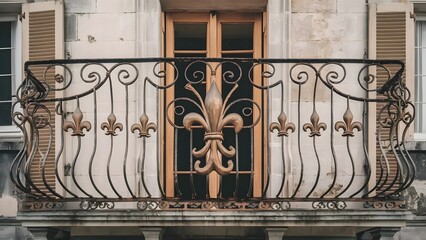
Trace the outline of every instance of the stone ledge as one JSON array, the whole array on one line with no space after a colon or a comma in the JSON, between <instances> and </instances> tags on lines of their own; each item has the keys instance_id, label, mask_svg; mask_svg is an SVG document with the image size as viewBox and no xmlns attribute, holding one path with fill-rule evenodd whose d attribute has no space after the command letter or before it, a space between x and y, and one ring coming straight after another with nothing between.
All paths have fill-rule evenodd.
<instances>
[{"instance_id":1,"label":"stone ledge","mask_svg":"<svg viewBox=\"0 0 426 240\"><path fill-rule=\"evenodd\" d=\"M252 227L305 226L329 226L342 227L346 226L367 227L400 227L405 226L407 221L413 218L412 212L405 210L354 210L332 211L328 210L318 211L305 211L301 210L295 211L290 210L286 211L114 211L66 211L24 212L18 213L18 220L22 221L22 225L27 227L48 226L66 227L79 226L102 226L106 227L121 226L139 226L158 227L181 226L239 226Z\"/></svg>"}]
</instances>

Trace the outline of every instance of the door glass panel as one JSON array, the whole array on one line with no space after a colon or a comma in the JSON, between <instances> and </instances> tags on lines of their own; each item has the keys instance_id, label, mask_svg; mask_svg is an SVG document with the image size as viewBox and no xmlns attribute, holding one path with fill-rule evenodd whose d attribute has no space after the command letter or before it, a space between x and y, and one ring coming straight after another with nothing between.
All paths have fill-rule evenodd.
<instances>
[{"instance_id":1,"label":"door glass panel","mask_svg":"<svg viewBox=\"0 0 426 240\"><path fill-rule=\"evenodd\" d=\"M192 131L192 141L190 141L191 137L191 133L185 129L178 129L177 132L177 157L178 185L179 189L175 189L175 194L178 195L179 191L182 193L181 199L185 200L192 199L193 194L198 199L203 199L206 195L206 175L198 175L193 169L193 178L191 181L190 171L196 160L201 160L201 166L205 166L205 157L195 159L191 152L193 148L200 149L204 146L204 135L205 131L199 126L195 125ZM193 112L202 115L202 111L186 99L190 99L198 103L198 100L193 93L186 89L185 90L185 85L190 83L203 99L205 98L206 88L205 81L197 81L202 78L193 77L193 73L197 72L202 73L205 77L206 71L206 65L202 63L180 62L177 62L176 66L178 70L178 78L175 84L175 99L183 99L177 101L175 104L176 111L175 112L175 125L182 126L184 116L189 113ZM175 54L176 57L205 57L205 54ZM188 69L188 75L185 75L185 70Z\"/></svg>"},{"instance_id":2,"label":"door glass panel","mask_svg":"<svg viewBox=\"0 0 426 240\"><path fill-rule=\"evenodd\" d=\"M222 23L222 50L253 50L253 23Z\"/></svg>"},{"instance_id":3,"label":"door glass panel","mask_svg":"<svg viewBox=\"0 0 426 240\"><path fill-rule=\"evenodd\" d=\"M206 184L206 176L202 175L198 175L191 168L196 160L201 160L201 166L205 166L205 157L198 159L194 159L191 152L193 148L200 149L203 147L204 139L204 130L198 126L192 129L192 133L182 128L176 129L176 156L177 186L175 186L175 196L181 195L181 199L186 200L191 199L194 197L198 199L205 198L207 189ZM192 111L201 115L201 112L190 100L197 102L196 96L184 87L190 83L203 99L206 91L205 86L205 80L197 81L200 79L191 74L196 72L201 73L205 76L206 72L206 67L203 63L178 62L176 64L177 72L174 72L178 77L174 87L174 93L175 99L182 99L175 102L175 125L182 126L184 116ZM207 51L207 23L174 23L174 33L175 57L206 57L205 53L201 54L193 52L195 51ZM185 75L185 69L188 69L188 75ZM191 169L193 174L191 175Z\"/></svg>"},{"instance_id":4,"label":"door glass panel","mask_svg":"<svg viewBox=\"0 0 426 240\"><path fill-rule=\"evenodd\" d=\"M250 175L252 159L252 153L250 147L252 143L251 128L243 128L238 134L238 146L244 146L242 147L236 148L235 130L228 128L223 131L224 137L223 145L227 148L233 146L238 152L238 165L235 156L232 160L234 164L234 168L233 171L236 171L238 166L239 175L237 179L235 172L222 178L222 193L223 197L233 197L233 193L237 189L236 193L238 198L243 198L247 195L250 182ZM253 99L253 87L249 80L248 76L252 63L238 63L239 67L233 64L223 64L223 71L224 73L228 71L234 73L235 77L241 75L241 79L237 82L238 86L231 96L228 104L234 104L231 106L226 114L236 113L242 117L244 122L244 126L250 126L253 122L253 103L247 100L239 101L242 99ZM225 98L236 84L231 81L222 81L222 97ZM225 58L251 58L253 53L237 53L235 54L221 54ZM228 159L224 157L222 159L222 164L226 166Z\"/></svg>"},{"instance_id":5,"label":"door glass panel","mask_svg":"<svg viewBox=\"0 0 426 240\"><path fill-rule=\"evenodd\" d=\"M174 23L175 46L175 50L206 50L207 40L206 35L207 37L207 23Z\"/></svg>"}]
</instances>

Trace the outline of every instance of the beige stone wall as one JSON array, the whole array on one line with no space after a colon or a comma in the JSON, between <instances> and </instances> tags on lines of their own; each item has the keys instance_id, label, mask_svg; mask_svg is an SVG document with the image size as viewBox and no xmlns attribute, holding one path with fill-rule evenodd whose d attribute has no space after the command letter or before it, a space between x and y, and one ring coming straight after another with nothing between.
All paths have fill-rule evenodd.
<instances>
[{"instance_id":1,"label":"beige stone wall","mask_svg":"<svg viewBox=\"0 0 426 240\"><path fill-rule=\"evenodd\" d=\"M66 34L66 56L71 59L98 58L133 58L160 57L160 21L161 9L158 1L130 0L119 1L109 0L95 1L65 0ZM153 73L153 64L136 64L139 75L139 80L128 88L129 94L126 100L125 95L125 87L118 82L118 70L112 73L113 86L114 112L117 118L117 123L125 124L125 102L129 102L129 127L134 123L138 123L143 105L142 100L143 78L148 77L156 79ZM106 176L106 164L109 154L110 139L100 127L101 123L106 121L111 109L109 88L108 83L97 92L98 110L98 117L97 132L98 138L97 149L93 166L94 181L101 191L110 196L116 196L109 185ZM126 140L124 130L121 132L117 130L118 136L114 137L114 149L110 166L112 179L116 187L123 196L129 196L122 175ZM89 179L88 172L90 156L93 148L93 130L82 139L81 152L84 153L78 159L75 171L78 183L89 192L96 193ZM141 140L135 138L135 134L129 132L130 138L127 165L130 187L140 186L138 161L141 154ZM156 165L157 139L155 135L147 140L147 158L150 162L145 169L149 187L152 194L158 195L156 179ZM76 65L73 69L73 85L67 91L66 96L81 92L83 88L87 89L88 84L83 82L79 71L83 65ZM86 120L94 122L93 93L89 96L80 99L80 107ZM155 88L150 88L147 92L147 97L150 101L146 110L151 122L156 122L157 115L156 102L157 97ZM66 146L65 157L61 160L61 164L72 164L78 146L76 139L71 139L67 133L67 142L73 143ZM94 66L89 68L83 73L83 77L88 78L89 71L97 71L105 77L103 68ZM65 107L68 112L74 111L76 107L76 101L69 101ZM70 176L66 176L66 181L75 191L80 192L74 185ZM125 67L131 74L131 78L136 77L136 72L130 67ZM113 65L107 63L107 68ZM143 196L143 192L137 194Z\"/></svg>"}]
</instances>

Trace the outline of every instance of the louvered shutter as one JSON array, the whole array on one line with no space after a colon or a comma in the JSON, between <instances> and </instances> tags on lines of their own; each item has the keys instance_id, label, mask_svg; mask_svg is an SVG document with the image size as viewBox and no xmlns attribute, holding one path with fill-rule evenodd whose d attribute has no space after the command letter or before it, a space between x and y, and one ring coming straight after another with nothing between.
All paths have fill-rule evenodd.
<instances>
[{"instance_id":1,"label":"louvered shutter","mask_svg":"<svg viewBox=\"0 0 426 240\"><path fill-rule=\"evenodd\" d=\"M39 60L60 59L64 58L63 8L63 1L48 1L50 2L29 3L23 5L23 51L22 49L24 62L30 60ZM31 166L31 177L37 188L46 193L51 195L44 184L42 176L42 158L47 155L45 163L45 178L48 185L55 190L55 109L55 103L51 103L44 103L51 113L50 120L51 126L39 129L39 150ZM38 80L44 81L51 86L57 85L53 79L56 73L54 68L47 72L46 79L43 78L45 66L30 68ZM50 92L48 98L54 98L56 93ZM51 146L49 151L49 145Z\"/></svg>"},{"instance_id":2,"label":"louvered shutter","mask_svg":"<svg viewBox=\"0 0 426 240\"><path fill-rule=\"evenodd\" d=\"M370 4L369 21L369 59L383 59L402 60L406 65L406 69L403 76L403 81L409 80L406 85L410 87L414 78L414 60L413 56L414 46L414 21L409 16L413 11L413 7L412 3L385 3L381 4ZM383 146L389 145L390 141L389 129L384 128L377 135L376 131L370 131L371 136L369 136L370 152L375 156L370 156L372 161L373 168L377 168L373 177L377 180L369 186L372 187L376 185L376 181L379 181L381 188L377 189L378 193L388 188L389 184L393 182L397 173L397 161L394 155L391 151L381 151L378 139L380 139ZM380 109L384 108L384 103L378 103L370 106L369 119L370 129L375 130L378 125L377 118L384 119L386 112L381 113L382 116L378 116ZM377 80L375 87L383 86L387 79L387 72L383 69L377 66L376 71ZM387 66L393 76L398 69L398 66ZM392 188L387 191L389 192L398 186L399 179ZM384 96L369 96L379 98ZM388 164L384 159L387 158Z\"/></svg>"}]
</instances>

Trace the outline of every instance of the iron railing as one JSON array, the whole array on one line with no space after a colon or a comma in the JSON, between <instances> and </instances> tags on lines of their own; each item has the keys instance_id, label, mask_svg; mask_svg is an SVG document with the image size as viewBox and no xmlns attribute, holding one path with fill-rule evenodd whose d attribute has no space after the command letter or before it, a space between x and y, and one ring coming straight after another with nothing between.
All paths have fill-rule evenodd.
<instances>
[{"instance_id":1,"label":"iron railing","mask_svg":"<svg viewBox=\"0 0 426 240\"><path fill-rule=\"evenodd\" d=\"M414 115L414 108L403 80L404 64L399 61L328 59L323 60L303 59L259 59L154 58L150 59L99 59L32 61L25 63L25 79L16 95L17 100L13 108L13 121L22 131L26 143L10 167L10 177L23 198L21 209L28 210L64 208L64 204L78 203L81 209L114 208L119 202L143 209L287 209L308 204L315 209L343 209L352 203L364 203L363 207L389 208L400 207L401 194L414 180L415 166L403 144Z\"/></svg>"}]
</instances>

